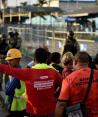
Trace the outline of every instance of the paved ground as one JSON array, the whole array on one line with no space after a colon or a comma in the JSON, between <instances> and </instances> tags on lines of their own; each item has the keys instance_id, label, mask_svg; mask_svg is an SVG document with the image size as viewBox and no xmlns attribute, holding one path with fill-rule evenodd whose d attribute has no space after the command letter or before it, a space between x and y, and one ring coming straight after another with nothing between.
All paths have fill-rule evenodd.
<instances>
[{"instance_id":1,"label":"paved ground","mask_svg":"<svg viewBox=\"0 0 98 117\"><path fill-rule=\"evenodd\" d=\"M2 108L0 106L0 117L6 117L7 113L8 115L7 111L6 111Z\"/></svg>"},{"instance_id":2,"label":"paved ground","mask_svg":"<svg viewBox=\"0 0 98 117\"><path fill-rule=\"evenodd\" d=\"M8 114L5 108L2 107L1 102L0 104L0 117L6 117L7 113ZM4 100L5 93L4 95L4 91L0 91L0 96L1 94Z\"/></svg>"}]
</instances>

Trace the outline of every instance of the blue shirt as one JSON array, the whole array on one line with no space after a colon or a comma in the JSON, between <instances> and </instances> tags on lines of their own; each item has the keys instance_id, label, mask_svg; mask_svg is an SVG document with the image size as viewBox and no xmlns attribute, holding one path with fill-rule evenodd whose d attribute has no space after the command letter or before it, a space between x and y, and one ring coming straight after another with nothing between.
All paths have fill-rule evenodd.
<instances>
[{"instance_id":1,"label":"blue shirt","mask_svg":"<svg viewBox=\"0 0 98 117\"><path fill-rule=\"evenodd\" d=\"M17 79L13 77L13 79L11 81L9 80L6 85L5 88L5 92L8 97L8 111L10 111L11 106L13 99L15 91L16 88L20 89L21 87L20 80Z\"/></svg>"}]
</instances>

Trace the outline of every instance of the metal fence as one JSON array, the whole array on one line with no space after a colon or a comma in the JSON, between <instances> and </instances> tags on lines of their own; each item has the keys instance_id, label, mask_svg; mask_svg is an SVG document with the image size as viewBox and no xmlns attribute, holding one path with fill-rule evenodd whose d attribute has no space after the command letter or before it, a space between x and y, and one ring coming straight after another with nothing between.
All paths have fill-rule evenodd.
<instances>
[{"instance_id":1,"label":"metal fence","mask_svg":"<svg viewBox=\"0 0 98 117\"><path fill-rule=\"evenodd\" d=\"M11 31L18 31L20 36L22 39L22 46L21 48L23 52L24 53L28 56L32 56L34 52L34 50L38 47L44 45L42 44L46 44L51 52L55 51L62 52L62 51L65 41L66 38L68 33L65 26L59 26L55 25L57 26L49 25L22 25L18 24L20 25L12 25L8 26L8 32ZM78 41L80 44L81 50L85 50L89 52L91 55L95 55L93 54L97 53L98 47L98 42L97 44L98 37L98 33L94 32L75 32L75 36Z\"/></svg>"}]
</instances>

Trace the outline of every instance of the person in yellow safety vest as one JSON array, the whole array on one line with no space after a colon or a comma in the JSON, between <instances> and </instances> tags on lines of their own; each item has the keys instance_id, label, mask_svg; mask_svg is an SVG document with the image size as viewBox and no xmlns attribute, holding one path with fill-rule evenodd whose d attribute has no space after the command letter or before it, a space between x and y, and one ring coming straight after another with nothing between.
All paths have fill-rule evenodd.
<instances>
[{"instance_id":1,"label":"person in yellow safety vest","mask_svg":"<svg viewBox=\"0 0 98 117\"><path fill-rule=\"evenodd\" d=\"M5 89L8 101L8 110L9 114L5 117L24 117L26 114L26 105L25 90L25 83L22 81L18 80L15 78L9 78L11 79L7 82L6 87ZM18 49L12 48L13 49L9 49L7 53L7 57L4 59L7 60L8 64L12 66L13 67L17 68L20 67L20 60L22 56L20 51Z\"/></svg>"}]
</instances>

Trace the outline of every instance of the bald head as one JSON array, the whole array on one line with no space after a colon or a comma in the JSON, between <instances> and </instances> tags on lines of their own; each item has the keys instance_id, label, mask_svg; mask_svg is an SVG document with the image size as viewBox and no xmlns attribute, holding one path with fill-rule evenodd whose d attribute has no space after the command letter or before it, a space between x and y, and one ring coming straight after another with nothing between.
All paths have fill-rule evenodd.
<instances>
[{"instance_id":1,"label":"bald head","mask_svg":"<svg viewBox=\"0 0 98 117\"><path fill-rule=\"evenodd\" d=\"M86 64L85 65L87 64L88 66L89 62L89 56L87 52L83 51L82 52L78 52L75 56L75 60L78 61L76 62L82 65Z\"/></svg>"}]
</instances>

